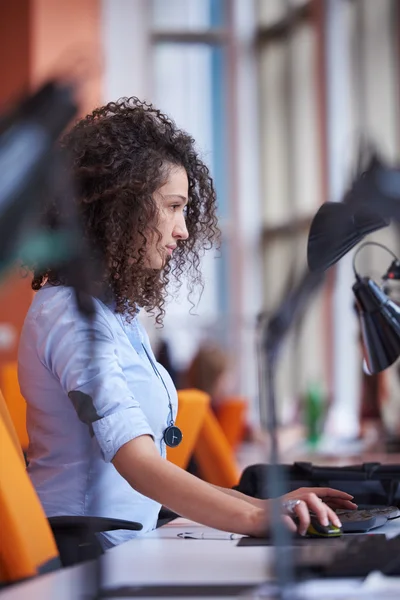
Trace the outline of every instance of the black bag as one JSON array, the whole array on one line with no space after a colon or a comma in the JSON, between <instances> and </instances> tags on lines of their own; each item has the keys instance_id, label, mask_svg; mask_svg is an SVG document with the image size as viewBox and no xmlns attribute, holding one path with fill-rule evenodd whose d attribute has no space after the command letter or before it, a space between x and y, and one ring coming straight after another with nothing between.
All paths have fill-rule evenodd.
<instances>
[{"instance_id":1,"label":"black bag","mask_svg":"<svg viewBox=\"0 0 400 600\"><path fill-rule=\"evenodd\" d=\"M342 467L327 467L315 466L311 463L305 462L296 462L291 465L279 465L279 471L282 475L283 482L287 493L301 487L329 487L344 491L354 496L354 501L360 505L387 505L400 507L400 465L375 463L367 463ZM234 488L247 495L258 498L268 498L267 488L270 465L265 464L258 464L247 467L243 472L239 484Z\"/></svg>"}]
</instances>

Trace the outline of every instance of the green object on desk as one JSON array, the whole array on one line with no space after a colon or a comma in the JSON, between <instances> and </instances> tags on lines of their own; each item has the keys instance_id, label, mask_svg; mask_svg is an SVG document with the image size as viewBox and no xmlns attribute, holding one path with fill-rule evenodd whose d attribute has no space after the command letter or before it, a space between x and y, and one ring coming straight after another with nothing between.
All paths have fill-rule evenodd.
<instances>
[{"instance_id":1,"label":"green object on desk","mask_svg":"<svg viewBox=\"0 0 400 600\"><path fill-rule=\"evenodd\" d=\"M322 525L317 518L312 516L310 524L307 529L306 536L314 538L323 538L340 537L342 534L342 529L330 523L326 526Z\"/></svg>"},{"instance_id":2,"label":"green object on desk","mask_svg":"<svg viewBox=\"0 0 400 600\"><path fill-rule=\"evenodd\" d=\"M312 383L309 387L305 399L305 417L307 432L307 440L308 444L314 447L318 444L321 436L322 424L322 419L324 407L324 396L320 385L316 383Z\"/></svg>"}]
</instances>

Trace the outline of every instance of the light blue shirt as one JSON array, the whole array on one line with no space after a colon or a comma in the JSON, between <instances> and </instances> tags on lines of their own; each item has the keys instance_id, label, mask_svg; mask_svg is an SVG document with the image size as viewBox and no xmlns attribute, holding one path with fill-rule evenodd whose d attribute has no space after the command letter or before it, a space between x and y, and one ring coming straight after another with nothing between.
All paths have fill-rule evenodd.
<instances>
[{"instance_id":1,"label":"light blue shirt","mask_svg":"<svg viewBox=\"0 0 400 600\"><path fill-rule=\"evenodd\" d=\"M19 380L21 391L27 402L27 427L30 441L28 453L28 471L47 516L68 515L95 515L137 521L143 524L143 533L156 527L160 505L133 489L110 462L120 447L132 439L145 434L151 435L161 456L166 457L166 449L162 434L171 421L169 403L170 398L174 421L177 413L177 392L166 370L156 361L146 333L137 317L129 323L99 300L95 299L96 316L92 325L78 313L72 288L47 285L36 294L26 317L21 336L19 351ZM136 532L120 530L102 534L102 545L107 548L132 538Z\"/></svg>"}]
</instances>

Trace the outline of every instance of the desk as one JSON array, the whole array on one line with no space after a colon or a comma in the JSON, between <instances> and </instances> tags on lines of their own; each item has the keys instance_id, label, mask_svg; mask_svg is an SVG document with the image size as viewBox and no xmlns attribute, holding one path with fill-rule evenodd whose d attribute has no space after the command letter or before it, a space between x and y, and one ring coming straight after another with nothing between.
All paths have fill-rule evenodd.
<instances>
[{"instance_id":1,"label":"desk","mask_svg":"<svg viewBox=\"0 0 400 600\"><path fill-rule=\"evenodd\" d=\"M178 538L177 533L185 531L208 532L212 534L214 530L180 519L161 528L112 549L102 558L103 576L103 584L106 588L137 584L197 584L201 583L218 584L261 584L271 577L271 568L266 567L272 563L272 548L259 547L237 548L237 540L191 540ZM0 600L74 600L92 592L95 573L95 564L90 563L48 574L0 592Z\"/></svg>"},{"instance_id":2,"label":"desk","mask_svg":"<svg viewBox=\"0 0 400 600\"><path fill-rule=\"evenodd\" d=\"M256 586L271 578L271 571L273 548L265 547L237 547L237 541L219 540L188 540L177 537L177 533L185 531L207 532L211 535L213 530L183 520L179 520L150 533L112 549L102 558L103 574L103 584L105 588L129 585L152 584L250 584ZM95 564L92 562L39 577L0 592L0 600L76 600L90 595L94 590ZM338 589L336 580L333 587L327 579L309 584L308 593L313 592L312 598L331 597L330 592ZM391 522L376 531L391 536L400 533L400 519ZM345 597L359 597L363 592L359 580L347 580L344 585L354 588L354 596ZM396 587L397 599L400 595L400 578L391 581Z\"/></svg>"},{"instance_id":3,"label":"desk","mask_svg":"<svg viewBox=\"0 0 400 600\"><path fill-rule=\"evenodd\" d=\"M259 547L237 548L237 540L190 540L177 537L178 532L188 531L207 532L211 534L214 530L180 519L161 528L114 548L106 553L102 560L103 585L108 588L137 584L197 584L201 583L220 584L260 584L271 577L271 568L266 567L272 563L272 548ZM79 566L61 570L15 586L0 592L0 600L75 600L93 592L94 588L95 567L94 562Z\"/></svg>"},{"instance_id":4,"label":"desk","mask_svg":"<svg viewBox=\"0 0 400 600\"><path fill-rule=\"evenodd\" d=\"M219 535L222 533L182 519L177 520L140 538L114 548L108 555L105 564L105 580L107 585L122 585L132 582L133 576L138 583L204 583L216 584L233 583L239 584L246 583L257 585L272 577L272 563L273 549L266 547L255 547L237 548L237 540L180 539L176 534L186 531L198 533L204 532Z\"/></svg>"}]
</instances>

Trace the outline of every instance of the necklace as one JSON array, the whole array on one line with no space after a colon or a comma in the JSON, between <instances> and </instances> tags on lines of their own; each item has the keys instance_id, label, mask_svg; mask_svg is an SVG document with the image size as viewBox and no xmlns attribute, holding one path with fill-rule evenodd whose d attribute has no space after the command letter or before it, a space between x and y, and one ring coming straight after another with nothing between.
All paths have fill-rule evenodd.
<instances>
[{"instance_id":1,"label":"necklace","mask_svg":"<svg viewBox=\"0 0 400 600\"><path fill-rule=\"evenodd\" d=\"M174 424L173 416L173 412L171 400L169 392L167 387L164 381L155 364L143 343L142 342L142 347L153 369L157 376L161 381L167 393L169 406L169 415L168 419L169 423L164 431L163 436L164 441L167 446L172 448L176 447L181 443L183 436L182 432L179 427Z\"/></svg>"}]
</instances>

